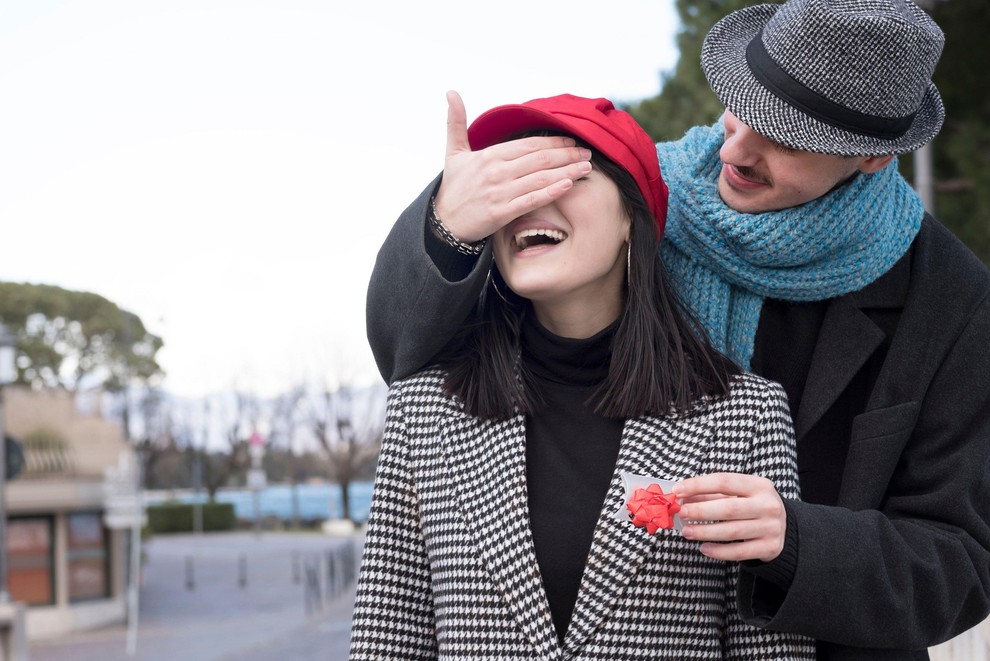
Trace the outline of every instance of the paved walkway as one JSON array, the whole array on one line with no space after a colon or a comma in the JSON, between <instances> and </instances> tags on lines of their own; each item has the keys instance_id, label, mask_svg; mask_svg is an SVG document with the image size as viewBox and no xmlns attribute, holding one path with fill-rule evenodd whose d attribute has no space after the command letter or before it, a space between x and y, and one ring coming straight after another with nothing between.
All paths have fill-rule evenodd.
<instances>
[{"instance_id":1,"label":"paved walkway","mask_svg":"<svg viewBox=\"0 0 990 661\"><path fill-rule=\"evenodd\" d=\"M354 584L328 597L326 552L336 552L334 573L339 577L343 573L340 560L343 547L353 543L355 563L359 558L361 538L330 537L314 533L264 533L258 538L249 533L167 536L154 537L145 547L147 558L143 571L138 637L135 656L127 656L127 629L123 625L30 643L30 661L346 661ZM932 660L971 661L990 659L990 620L971 632L934 650ZM193 589L188 588L188 558L192 558ZM320 594L318 600L313 589L315 577ZM315 576L315 561L319 561L319 576Z\"/></svg>"},{"instance_id":2,"label":"paved walkway","mask_svg":"<svg viewBox=\"0 0 990 661\"><path fill-rule=\"evenodd\" d=\"M31 661L247 661L344 660L347 656L351 611L353 604L353 582L344 590L346 546L353 544L355 564L359 561L361 537L341 538L312 533L265 533L258 537L248 533L166 536L155 537L145 547L147 556L142 583L136 655L127 655L127 629L123 625L30 643ZM327 579L328 554L333 554L334 581ZM192 588L188 587L190 557Z\"/></svg>"}]
</instances>

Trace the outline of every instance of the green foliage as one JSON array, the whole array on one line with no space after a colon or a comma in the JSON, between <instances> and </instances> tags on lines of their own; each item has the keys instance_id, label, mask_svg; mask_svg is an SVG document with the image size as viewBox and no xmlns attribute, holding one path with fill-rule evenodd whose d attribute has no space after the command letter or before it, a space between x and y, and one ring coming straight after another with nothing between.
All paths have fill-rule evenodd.
<instances>
[{"instance_id":1,"label":"green foliage","mask_svg":"<svg viewBox=\"0 0 990 661\"><path fill-rule=\"evenodd\" d=\"M946 107L947 119L941 133L933 142L936 184L935 215L986 263L990 264L990 109L990 74L986 64L990 59L988 12L985 3L962 0L928 0L920 3L939 24L946 36L946 45L934 78ZM710 124L721 114L723 107L711 91L700 68L700 54L704 37L715 22L732 11L759 3L740 0L676 0L682 27L678 35L680 58L674 71L664 75L662 90L658 96L638 102L627 109L657 141L678 139L692 126ZM913 163L910 155L900 159L901 171L909 181L913 180Z\"/></svg>"},{"instance_id":2,"label":"green foliage","mask_svg":"<svg viewBox=\"0 0 990 661\"><path fill-rule=\"evenodd\" d=\"M638 102L627 109L656 141L674 140L680 138L690 127L713 123L723 111L723 106L710 88L700 67L700 59L703 40L712 25L727 14L747 6L763 3L743 0L675 0L681 24L677 39L680 56L674 71L662 75L662 88L659 96Z\"/></svg>"},{"instance_id":3,"label":"green foliage","mask_svg":"<svg viewBox=\"0 0 990 661\"><path fill-rule=\"evenodd\" d=\"M941 0L930 4L929 12L946 34L946 44L934 77L946 108L946 121L940 134L933 142L936 184L935 215L976 253L985 263L990 264L990 70L986 67L990 59L990 42L987 38L990 22L985 3L960 0Z\"/></svg>"},{"instance_id":4,"label":"green foliage","mask_svg":"<svg viewBox=\"0 0 990 661\"><path fill-rule=\"evenodd\" d=\"M74 389L85 378L112 390L119 390L134 380L147 381L161 375L162 371L154 356L163 344L160 338L148 332L137 315L121 309L110 301L96 294L66 290L55 286L12 283L0 283L0 319L18 338L18 382L27 385L51 387L58 386Z\"/></svg>"},{"instance_id":5,"label":"green foliage","mask_svg":"<svg viewBox=\"0 0 990 661\"><path fill-rule=\"evenodd\" d=\"M158 505L151 505L147 507L148 527L153 534L193 532L194 520L194 505L174 502L169 502ZM207 532L233 530L237 524L233 504L211 502L202 504L202 520L203 530Z\"/></svg>"}]
</instances>

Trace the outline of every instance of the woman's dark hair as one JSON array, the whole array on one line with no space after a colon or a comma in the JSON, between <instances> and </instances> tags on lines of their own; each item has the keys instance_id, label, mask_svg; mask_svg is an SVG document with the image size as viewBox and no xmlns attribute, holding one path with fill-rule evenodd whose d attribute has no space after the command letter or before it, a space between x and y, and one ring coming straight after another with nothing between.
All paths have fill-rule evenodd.
<instances>
[{"instance_id":1,"label":"woman's dark hair","mask_svg":"<svg viewBox=\"0 0 990 661\"><path fill-rule=\"evenodd\" d=\"M652 214L631 174L593 149L592 165L616 183L626 212L631 221L631 261L624 308L612 341L611 360L607 377L594 397L595 410L606 417L625 418L687 411L699 398L724 396L728 391L730 377L740 371L730 360L710 346L703 331L670 287L669 277L658 255L659 243ZM446 369L446 391L462 400L468 413L483 418L501 418L532 411L538 395L531 376L520 356L520 328L525 315L532 314L530 302L514 294L503 281L493 261L489 280L479 302L479 310L441 355L439 364Z\"/></svg>"}]
</instances>

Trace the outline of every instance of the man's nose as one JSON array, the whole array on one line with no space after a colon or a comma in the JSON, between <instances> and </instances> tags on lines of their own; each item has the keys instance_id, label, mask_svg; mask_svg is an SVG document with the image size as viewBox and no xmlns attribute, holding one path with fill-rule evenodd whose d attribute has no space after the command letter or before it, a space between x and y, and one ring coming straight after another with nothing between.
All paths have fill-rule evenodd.
<instances>
[{"instance_id":1,"label":"man's nose","mask_svg":"<svg viewBox=\"0 0 990 661\"><path fill-rule=\"evenodd\" d=\"M741 166L750 166L759 161L768 141L764 137L736 118L727 115L725 120L726 130L726 136L720 152L721 161Z\"/></svg>"}]
</instances>

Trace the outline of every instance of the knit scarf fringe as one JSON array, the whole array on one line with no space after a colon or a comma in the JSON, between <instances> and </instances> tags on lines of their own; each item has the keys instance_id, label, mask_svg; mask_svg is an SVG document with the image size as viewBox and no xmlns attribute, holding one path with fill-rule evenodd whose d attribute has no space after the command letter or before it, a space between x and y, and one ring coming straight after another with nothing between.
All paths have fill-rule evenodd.
<instances>
[{"instance_id":1,"label":"knit scarf fringe","mask_svg":"<svg viewBox=\"0 0 990 661\"><path fill-rule=\"evenodd\" d=\"M756 214L737 213L723 203L716 188L721 165L718 155L725 134L721 121L712 126L692 128L681 140L657 145L663 175L670 192L665 238L661 245L661 257L672 276L674 286L709 335L713 345L746 370L750 365L758 320L765 297L797 302L825 300L861 289L889 270L908 248L919 229L925 210L917 194L898 173L896 159L878 173L857 175L828 194L795 208Z\"/></svg>"}]
</instances>

